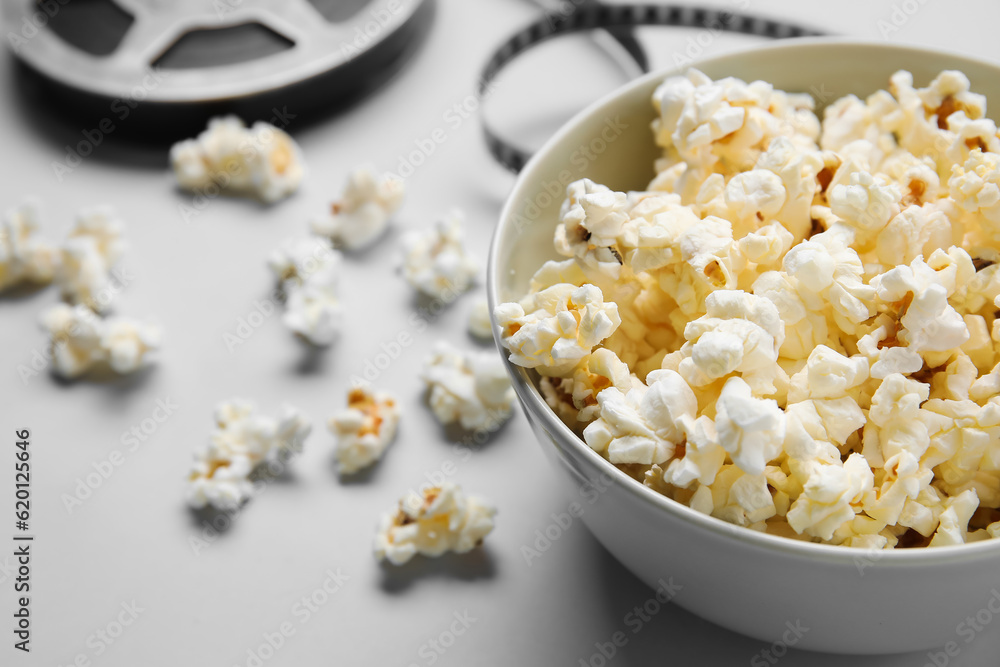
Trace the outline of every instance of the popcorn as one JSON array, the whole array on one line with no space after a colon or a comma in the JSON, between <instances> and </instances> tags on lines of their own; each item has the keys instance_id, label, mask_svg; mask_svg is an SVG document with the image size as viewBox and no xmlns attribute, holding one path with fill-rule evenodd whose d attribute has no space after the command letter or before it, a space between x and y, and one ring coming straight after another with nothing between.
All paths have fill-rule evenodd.
<instances>
[{"instance_id":1,"label":"popcorn","mask_svg":"<svg viewBox=\"0 0 1000 667\"><path fill-rule=\"evenodd\" d=\"M333 417L328 422L329 430L337 437L336 454L341 474L353 474L375 463L382 455L395 436L400 416L398 404L394 397L384 392L374 392L365 388L355 387L348 394L348 407Z\"/></svg>"},{"instance_id":2,"label":"popcorn","mask_svg":"<svg viewBox=\"0 0 1000 667\"><path fill-rule=\"evenodd\" d=\"M306 418L296 409L290 406L283 406L277 419L259 414L253 404L241 399L232 399L218 404L215 410L215 427L211 433L207 444L196 451L188 481L187 500L192 508L199 509L209 506L222 510L234 509L250 498L255 490L251 475L260 468L272 475L279 474L290 457L300 452L312 428Z\"/></svg>"},{"instance_id":3,"label":"popcorn","mask_svg":"<svg viewBox=\"0 0 1000 667\"><path fill-rule=\"evenodd\" d=\"M629 219L626 211L627 201L626 193L614 192L605 186L596 184L588 179L582 179L568 184L565 199L560 212L560 224L556 227L554 244L556 251L567 257L578 257L586 264L594 268L602 269L615 277L623 262L621 252L616 245L624 223Z\"/></svg>"},{"instance_id":4,"label":"popcorn","mask_svg":"<svg viewBox=\"0 0 1000 667\"><path fill-rule=\"evenodd\" d=\"M0 228L0 291L27 282L38 284L47 284L53 279L59 258L56 249L37 234L39 223L38 203L33 199L28 199L22 205L7 210Z\"/></svg>"},{"instance_id":5,"label":"popcorn","mask_svg":"<svg viewBox=\"0 0 1000 667\"><path fill-rule=\"evenodd\" d=\"M831 539L835 530L844 523L853 519L856 512L855 507L873 487L875 477L862 454L852 453L842 465L817 465L803 488L803 492L790 507L786 516L790 525L796 532L808 534L827 540Z\"/></svg>"},{"instance_id":6,"label":"popcorn","mask_svg":"<svg viewBox=\"0 0 1000 667\"><path fill-rule=\"evenodd\" d=\"M680 351L683 358L679 366L680 373L689 384L696 386L703 386L737 371L761 393L769 394L774 392L772 371L784 336L783 325L776 307L767 299L740 291L721 290L711 293L706 300L707 314L685 326L684 336L687 341Z\"/></svg>"},{"instance_id":7,"label":"popcorn","mask_svg":"<svg viewBox=\"0 0 1000 667\"><path fill-rule=\"evenodd\" d=\"M511 415L514 392L501 359L491 352L463 352L443 341L439 341L435 346L431 355L426 358L421 376L429 389L428 402L436 418L443 424L458 422L462 428L469 430L494 430Z\"/></svg>"},{"instance_id":8,"label":"popcorn","mask_svg":"<svg viewBox=\"0 0 1000 667\"><path fill-rule=\"evenodd\" d=\"M342 261L340 253L332 249L327 239L315 236L307 236L286 240L283 246L273 251L268 260L268 264L286 295L285 312L283 320L287 327L303 339L316 346L327 346L333 343L339 334L342 309L338 295L339 272Z\"/></svg>"},{"instance_id":9,"label":"popcorn","mask_svg":"<svg viewBox=\"0 0 1000 667\"><path fill-rule=\"evenodd\" d=\"M556 376L565 375L592 351L593 347L611 335L621 323L616 303L604 303L602 291L594 285L577 286L570 284L560 283L524 298L520 303L509 303L498 306L494 313L501 330L501 342L510 352L509 361L528 368L536 368L543 374Z\"/></svg>"},{"instance_id":10,"label":"popcorn","mask_svg":"<svg viewBox=\"0 0 1000 667\"><path fill-rule=\"evenodd\" d=\"M386 560L395 565L404 565L418 553L430 557L438 557L446 552L465 553L479 546L494 527L495 506L484 498L464 495L459 485L446 483L417 493L412 492L399 501L398 509L387 512L381 518L375 539L374 550L376 558L381 561Z\"/></svg>"},{"instance_id":11,"label":"popcorn","mask_svg":"<svg viewBox=\"0 0 1000 667\"><path fill-rule=\"evenodd\" d=\"M715 424L721 447L730 454L734 463L742 470L751 475L761 474L768 463L780 454L785 434L785 416L775 401L755 398L751 393L751 387L739 377L731 377L724 385L718 399Z\"/></svg>"},{"instance_id":12,"label":"popcorn","mask_svg":"<svg viewBox=\"0 0 1000 667\"><path fill-rule=\"evenodd\" d=\"M493 326L490 317L488 302L484 299L480 299L474 302L468 317L468 330L471 335L480 340L493 340Z\"/></svg>"},{"instance_id":13,"label":"popcorn","mask_svg":"<svg viewBox=\"0 0 1000 667\"><path fill-rule=\"evenodd\" d=\"M695 510L737 525L794 539L873 550L964 543L1000 536L1000 295L1000 133L985 116L985 100L960 72L944 71L925 88L915 88L909 72L893 74L887 90L830 103L820 126L807 96L788 95L763 82L715 81L694 70L665 80L653 94L657 173L645 191L617 192L587 178L570 184L553 239L556 252L569 259L544 264L531 279L526 297L494 309L511 362L534 371L540 392L554 412L593 449L638 482Z\"/></svg>"},{"instance_id":14,"label":"popcorn","mask_svg":"<svg viewBox=\"0 0 1000 667\"><path fill-rule=\"evenodd\" d=\"M161 333L157 326L121 317L104 319L83 305L71 306L64 304L58 304L45 311L41 318L41 324L47 330L50 341L54 373L69 380L78 377L101 364L105 364L117 374L129 374L147 366L160 345Z\"/></svg>"},{"instance_id":15,"label":"popcorn","mask_svg":"<svg viewBox=\"0 0 1000 667\"><path fill-rule=\"evenodd\" d=\"M313 233L330 238L337 244L349 250L355 250L368 246L381 236L387 227L390 217L400 208L405 190L404 182L391 175L378 178L370 166L361 166L351 173L341 198L333 203L325 216L315 219L310 223Z\"/></svg>"},{"instance_id":16,"label":"popcorn","mask_svg":"<svg viewBox=\"0 0 1000 667\"><path fill-rule=\"evenodd\" d=\"M98 313L107 311L123 280L118 276L112 276L112 270L123 254L126 245L121 237L124 226L110 207L100 207L80 212L67 240L60 249L60 258L54 277L64 299L71 304L83 304ZM120 284L116 288L115 281Z\"/></svg>"},{"instance_id":17,"label":"popcorn","mask_svg":"<svg viewBox=\"0 0 1000 667\"><path fill-rule=\"evenodd\" d=\"M456 209L435 224L434 228L425 232L408 232L401 240L403 251L403 271L406 281L420 292L430 297L450 301L456 295L469 289L474 282L479 269L477 260L467 253L463 245L462 216Z\"/></svg>"},{"instance_id":18,"label":"popcorn","mask_svg":"<svg viewBox=\"0 0 1000 667\"><path fill-rule=\"evenodd\" d=\"M697 401L691 389L680 375L671 370L659 370L649 374L646 385L633 386L626 394L616 387L610 387L598 393L599 417L583 430L583 436L588 445L600 453L605 453L612 463L635 463L648 465L664 463L673 456L676 446L684 440L683 432L677 422L682 416L693 419L697 410Z\"/></svg>"},{"instance_id":19,"label":"popcorn","mask_svg":"<svg viewBox=\"0 0 1000 667\"><path fill-rule=\"evenodd\" d=\"M180 187L186 190L200 192L215 187L232 193L256 197L269 204L285 198L297 190L305 174L300 148L288 134L270 124L258 120L249 130L240 119L234 116L211 118L206 129L195 139L188 139L173 145L170 152L172 167Z\"/></svg>"}]
</instances>

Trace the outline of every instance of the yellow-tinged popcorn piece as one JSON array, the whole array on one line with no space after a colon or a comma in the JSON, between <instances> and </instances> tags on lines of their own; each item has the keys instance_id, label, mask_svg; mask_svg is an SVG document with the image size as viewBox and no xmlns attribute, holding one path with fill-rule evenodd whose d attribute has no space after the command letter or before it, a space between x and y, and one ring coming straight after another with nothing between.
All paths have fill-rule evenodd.
<instances>
[{"instance_id":1,"label":"yellow-tinged popcorn piece","mask_svg":"<svg viewBox=\"0 0 1000 667\"><path fill-rule=\"evenodd\" d=\"M303 414L291 406L284 405L276 419L260 414L251 402L241 399L232 399L218 404L215 410L215 426L206 445L196 450L188 482L188 504L196 510L208 506L220 509L234 509L254 495L254 483L250 475L258 468L265 468L268 474L279 475L288 459L302 450L304 442L311 431L311 425Z\"/></svg>"},{"instance_id":2,"label":"yellow-tinged popcorn piece","mask_svg":"<svg viewBox=\"0 0 1000 667\"><path fill-rule=\"evenodd\" d=\"M593 347L611 335L621 323L617 303L604 303L602 291L594 285L575 286L564 282L527 296L518 303L502 304L496 308L494 314L501 329L501 342L510 352L510 360L521 366L538 369L543 374L557 376L565 375L574 368L592 351Z\"/></svg>"},{"instance_id":3,"label":"yellow-tinged popcorn piece","mask_svg":"<svg viewBox=\"0 0 1000 667\"><path fill-rule=\"evenodd\" d=\"M112 208L105 206L82 211L78 214L75 224L61 248L59 261L55 273L55 282L59 286L63 299L72 304L82 304L99 313L109 309L114 296L125 281L122 276L113 276L113 271L124 252L126 244L122 237L124 225ZM116 279L120 285L115 286Z\"/></svg>"},{"instance_id":4,"label":"yellow-tinged popcorn piece","mask_svg":"<svg viewBox=\"0 0 1000 667\"><path fill-rule=\"evenodd\" d=\"M27 199L19 206L11 208L6 212L0 225L0 292L24 282L39 284L46 284L52 281L60 257L56 249L38 234L39 225L39 205L35 199Z\"/></svg>"},{"instance_id":5,"label":"yellow-tinged popcorn piece","mask_svg":"<svg viewBox=\"0 0 1000 667\"><path fill-rule=\"evenodd\" d=\"M671 370L658 370L649 374L644 385L634 386L626 392L616 387L610 387L597 394L598 416L583 432L584 440L596 451L603 453L614 463L633 463L649 465L663 463L673 456L676 446L684 440L684 434L678 422L682 416L693 420L697 407L697 401L691 389L680 375Z\"/></svg>"},{"instance_id":6,"label":"yellow-tinged popcorn piece","mask_svg":"<svg viewBox=\"0 0 1000 667\"><path fill-rule=\"evenodd\" d=\"M339 275L343 257L333 248L327 238L309 235L287 240L268 257L268 264L285 295L285 312L282 319L288 328L303 339L316 346L328 346L336 340L339 334L342 309L338 294Z\"/></svg>"},{"instance_id":7,"label":"yellow-tinged popcorn piece","mask_svg":"<svg viewBox=\"0 0 1000 667\"><path fill-rule=\"evenodd\" d=\"M445 483L440 486L427 488L420 493L411 492L400 501L397 508L384 514L379 523L374 546L375 557L379 560L385 560L395 565L403 565L417 554L436 558L446 552L465 553L480 545L493 528L497 509L489 501L477 496L466 496L457 484Z\"/></svg>"},{"instance_id":8,"label":"yellow-tinged popcorn piece","mask_svg":"<svg viewBox=\"0 0 1000 667\"><path fill-rule=\"evenodd\" d=\"M328 421L328 428L337 438L335 451L340 473L350 475L373 464L382 457L383 453L395 437L400 416L399 404L393 396L385 392L377 392L361 387L355 387L348 393L346 409L338 413Z\"/></svg>"},{"instance_id":9,"label":"yellow-tinged popcorn piece","mask_svg":"<svg viewBox=\"0 0 1000 667\"><path fill-rule=\"evenodd\" d=\"M401 239L403 258L403 276L409 284L424 295L449 302L472 286L479 269L478 261L465 250L462 227L463 216L460 211L454 210L438 221L431 230L407 232Z\"/></svg>"},{"instance_id":10,"label":"yellow-tinged popcorn piece","mask_svg":"<svg viewBox=\"0 0 1000 667\"><path fill-rule=\"evenodd\" d=\"M493 327L491 319L487 300L484 298L475 301L470 309L467 324L468 331L476 338L484 341L493 339Z\"/></svg>"},{"instance_id":11,"label":"yellow-tinged popcorn piece","mask_svg":"<svg viewBox=\"0 0 1000 667\"><path fill-rule=\"evenodd\" d=\"M313 233L330 238L336 244L350 250L361 249L374 243L385 231L391 217L401 206L405 191L404 182L391 175L378 177L371 166L363 165L350 173L346 186L340 198L331 204L327 213L312 220L310 224Z\"/></svg>"},{"instance_id":12,"label":"yellow-tinged popcorn piece","mask_svg":"<svg viewBox=\"0 0 1000 667\"><path fill-rule=\"evenodd\" d=\"M71 306L64 304L57 304L42 313L41 325L47 330L51 346L54 373L68 379L79 377L99 364L105 364L117 374L127 374L137 371L150 363L160 346L161 332L159 326L122 317L103 318L83 305Z\"/></svg>"},{"instance_id":13,"label":"yellow-tinged popcorn piece","mask_svg":"<svg viewBox=\"0 0 1000 667\"><path fill-rule=\"evenodd\" d=\"M501 358L493 352L464 352L444 341L439 341L425 361L421 377L428 388L428 403L436 418L443 424L458 422L462 428L469 430L494 430L511 416L514 392Z\"/></svg>"},{"instance_id":14,"label":"yellow-tinged popcorn piece","mask_svg":"<svg viewBox=\"0 0 1000 667\"><path fill-rule=\"evenodd\" d=\"M297 190L305 174L305 168L299 147L286 132L268 123L259 121L249 128L236 116L211 118L206 129L194 139L185 140L173 145L170 152L171 164L179 186L186 190L201 192L216 188L236 194L256 197L267 203L273 203L285 198Z\"/></svg>"},{"instance_id":15,"label":"yellow-tinged popcorn piece","mask_svg":"<svg viewBox=\"0 0 1000 667\"><path fill-rule=\"evenodd\" d=\"M904 70L864 101L851 95L827 105L820 125L808 97L776 91L765 82L715 81L693 70L664 80L654 93L653 139L662 150L646 192L617 192L585 178L569 185L554 238L554 249L568 260L546 262L532 277L526 297L495 309L512 363L536 370L546 402L589 446L634 478L671 499L731 523L796 539L875 550L971 542L997 536L1000 490L1000 139L995 122L985 117L985 102L961 72L944 71L921 89Z\"/></svg>"}]
</instances>

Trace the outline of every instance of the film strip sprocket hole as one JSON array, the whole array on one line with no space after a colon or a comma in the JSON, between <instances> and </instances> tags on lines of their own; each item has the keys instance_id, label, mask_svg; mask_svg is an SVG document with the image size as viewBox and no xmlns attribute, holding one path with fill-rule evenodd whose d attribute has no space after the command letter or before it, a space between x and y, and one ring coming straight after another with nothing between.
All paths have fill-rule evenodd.
<instances>
[{"instance_id":1,"label":"film strip sprocket hole","mask_svg":"<svg viewBox=\"0 0 1000 667\"><path fill-rule=\"evenodd\" d=\"M773 39L813 36L823 36L829 33L789 23L723 10L668 4L629 4L625 5L583 4L567 2L564 9L548 12L512 36L497 48L484 67L478 85L477 93L481 100L493 81L504 67L521 54L537 45L555 37L601 29L618 29L645 26L655 26L706 29L756 36ZM493 130L484 116L481 122L488 150L498 162L514 173L520 172L532 154L501 136ZM644 72L648 70L648 58L637 56L633 49L625 49Z\"/></svg>"}]
</instances>

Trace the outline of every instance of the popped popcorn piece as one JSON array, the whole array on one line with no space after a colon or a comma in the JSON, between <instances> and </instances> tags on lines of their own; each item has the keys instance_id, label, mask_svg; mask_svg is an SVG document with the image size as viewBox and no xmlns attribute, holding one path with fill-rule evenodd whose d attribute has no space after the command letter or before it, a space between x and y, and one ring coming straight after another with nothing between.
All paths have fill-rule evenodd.
<instances>
[{"instance_id":1,"label":"popped popcorn piece","mask_svg":"<svg viewBox=\"0 0 1000 667\"><path fill-rule=\"evenodd\" d=\"M968 490L952 498L946 502L946 508L939 517L939 526L930 542L930 546L942 546L960 544L967 542L969 521L979 505L979 499L974 490Z\"/></svg>"},{"instance_id":2,"label":"popped popcorn piece","mask_svg":"<svg viewBox=\"0 0 1000 667\"><path fill-rule=\"evenodd\" d=\"M473 303L468 318L468 330L476 339L485 340L493 340L493 326L491 321L488 303L486 299L479 299Z\"/></svg>"},{"instance_id":3,"label":"popped popcorn piece","mask_svg":"<svg viewBox=\"0 0 1000 667\"><path fill-rule=\"evenodd\" d=\"M479 268L477 260L465 250L463 243L462 214L455 209L436 223L433 229L422 232L409 232L400 239L403 250L403 273L407 282L420 292L430 297L450 301L456 295L469 289L475 281Z\"/></svg>"},{"instance_id":4,"label":"popped popcorn piece","mask_svg":"<svg viewBox=\"0 0 1000 667\"><path fill-rule=\"evenodd\" d=\"M445 483L440 486L428 488L420 493L411 492L401 499L397 508L384 514L379 523L373 551L378 560L386 560L395 565L402 565L411 560L417 553L430 557L438 557L446 552L465 553L480 545L494 527L495 506L483 497L465 495L459 486L453 483Z\"/></svg>"},{"instance_id":5,"label":"popped popcorn piece","mask_svg":"<svg viewBox=\"0 0 1000 667\"><path fill-rule=\"evenodd\" d=\"M602 291L594 285L578 286L562 283L527 296L518 303L509 303L498 306L494 313L501 330L501 343L509 350L511 362L529 368L537 368L541 374L557 376L565 375L590 353L594 346L610 336L621 323L617 303L604 303Z\"/></svg>"},{"instance_id":6,"label":"popped popcorn piece","mask_svg":"<svg viewBox=\"0 0 1000 667\"><path fill-rule=\"evenodd\" d=\"M285 198L297 190L306 172L299 147L287 133L271 124L259 121L249 128L236 116L211 118L206 129L195 138L182 141L173 145L169 154L175 176L181 188L199 193L213 187L237 194L256 197L266 203L273 203Z\"/></svg>"},{"instance_id":7,"label":"popped popcorn piece","mask_svg":"<svg viewBox=\"0 0 1000 667\"><path fill-rule=\"evenodd\" d=\"M629 218L626 212L627 198L625 193L613 191L588 179L582 179L571 183L566 187L566 196L560 212L560 222L555 231L554 248L563 256L580 258L586 265L605 271L616 277L623 262L621 251L617 246L617 240Z\"/></svg>"},{"instance_id":8,"label":"popped popcorn piece","mask_svg":"<svg viewBox=\"0 0 1000 667\"><path fill-rule=\"evenodd\" d=\"M635 386L624 392L616 387L610 387L597 394L600 416L583 431L584 440L596 451L603 454L613 463L661 464L670 459L674 454L677 445L683 441L683 431L677 422L682 417L693 419L697 410L697 401L691 389L680 375L670 370L658 370L649 374L646 385Z\"/></svg>"},{"instance_id":9,"label":"popped popcorn piece","mask_svg":"<svg viewBox=\"0 0 1000 667\"><path fill-rule=\"evenodd\" d=\"M750 386L739 377L733 377L727 380L720 393L716 409L715 424L721 447L730 454L734 463L742 470L751 475L761 474L767 464L780 454L785 436L786 423L784 414L773 399L758 399L752 395Z\"/></svg>"},{"instance_id":10,"label":"popped popcorn piece","mask_svg":"<svg viewBox=\"0 0 1000 667\"><path fill-rule=\"evenodd\" d=\"M360 249L371 244L381 236L387 227L391 217L402 204L405 188L403 181L389 174L381 178L376 176L372 167L364 165L351 172L341 198L331 204L328 212L324 216L313 219L310 224L313 233L331 238L337 245L350 250Z\"/></svg>"},{"instance_id":11,"label":"popped popcorn piece","mask_svg":"<svg viewBox=\"0 0 1000 667\"><path fill-rule=\"evenodd\" d=\"M71 306L64 304L57 304L44 312L41 317L41 325L47 330L50 341L54 373L68 379L77 378L100 364L106 364L117 374L130 374L148 365L160 345L161 335L159 327L122 317L104 319L83 305Z\"/></svg>"},{"instance_id":12,"label":"popped popcorn piece","mask_svg":"<svg viewBox=\"0 0 1000 667\"><path fill-rule=\"evenodd\" d=\"M693 386L703 386L737 371L758 393L769 394L774 392L774 369L784 334L782 322L776 307L767 299L740 291L723 290L710 293L705 302L707 311L704 316L689 323L684 330L684 336L687 341L680 351L683 358L679 365L680 374Z\"/></svg>"},{"instance_id":13,"label":"popped popcorn piece","mask_svg":"<svg viewBox=\"0 0 1000 667\"><path fill-rule=\"evenodd\" d=\"M218 404L215 410L215 426L206 445L196 450L188 481L187 500L192 508L199 509L208 506L223 510L236 508L254 494L254 483L251 476L257 469L263 469L270 475L280 474L289 458L300 452L312 428L307 419L296 409L287 405L283 406L277 419L260 414L252 403L241 399L232 399Z\"/></svg>"},{"instance_id":14,"label":"popped popcorn piece","mask_svg":"<svg viewBox=\"0 0 1000 667\"><path fill-rule=\"evenodd\" d=\"M337 414L328 421L328 428L337 438L335 453L341 474L353 474L379 460L395 436L400 416L398 404L394 397L384 392L376 392L360 387L355 387L348 393L347 408Z\"/></svg>"},{"instance_id":15,"label":"popped popcorn piece","mask_svg":"<svg viewBox=\"0 0 1000 667\"><path fill-rule=\"evenodd\" d=\"M606 388L614 387L626 393L631 389L645 386L617 356L614 352L606 348L599 348L586 358L574 371L571 377L562 378L545 376L541 379L540 387L547 402L571 428L577 428L581 423L586 424L596 419L600 411L597 395Z\"/></svg>"},{"instance_id":16,"label":"popped popcorn piece","mask_svg":"<svg viewBox=\"0 0 1000 667\"><path fill-rule=\"evenodd\" d=\"M63 298L71 304L84 304L99 314L108 310L114 296L124 281L120 276L113 276L112 271L124 252L126 245L121 237L124 225L111 208L107 206L80 211L66 241L60 249L60 258L54 276Z\"/></svg>"},{"instance_id":17,"label":"popped popcorn piece","mask_svg":"<svg viewBox=\"0 0 1000 667\"><path fill-rule=\"evenodd\" d=\"M11 208L5 213L0 231L0 292L22 283L48 284L53 279L59 258L56 249L38 234L39 226L39 205L36 199L27 199L19 206Z\"/></svg>"},{"instance_id":18,"label":"popped popcorn piece","mask_svg":"<svg viewBox=\"0 0 1000 667\"><path fill-rule=\"evenodd\" d=\"M462 428L469 430L494 430L511 416L514 392L501 359L493 352L463 352L445 341L439 341L425 361L421 377L428 387L428 402L436 418L443 424L458 422Z\"/></svg>"},{"instance_id":19,"label":"popped popcorn piece","mask_svg":"<svg viewBox=\"0 0 1000 667\"><path fill-rule=\"evenodd\" d=\"M327 346L333 343L339 335L342 310L338 295L339 274L342 261L341 254L332 248L328 239L316 236L305 236L286 240L283 245L271 253L268 264L286 296L283 320L288 328L303 339L316 346Z\"/></svg>"},{"instance_id":20,"label":"popped popcorn piece","mask_svg":"<svg viewBox=\"0 0 1000 667\"><path fill-rule=\"evenodd\" d=\"M856 511L855 506L860 504L865 494L873 489L874 476L864 456L853 452L842 465L817 465L803 487L803 492L790 507L786 516L789 524L796 532L808 534L829 541L838 527L854 518Z\"/></svg>"}]
</instances>

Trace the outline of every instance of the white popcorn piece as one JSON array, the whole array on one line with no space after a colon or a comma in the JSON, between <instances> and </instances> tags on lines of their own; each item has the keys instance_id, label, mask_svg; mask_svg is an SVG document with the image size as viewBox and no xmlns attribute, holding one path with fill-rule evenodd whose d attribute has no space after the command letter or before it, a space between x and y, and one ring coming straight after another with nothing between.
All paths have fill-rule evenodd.
<instances>
[{"instance_id":1,"label":"white popcorn piece","mask_svg":"<svg viewBox=\"0 0 1000 667\"><path fill-rule=\"evenodd\" d=\"M236 116L211 118L206 129L197 138L181 141L171 148L170 157L173 170L180 188L200 193L215 187L236 194L256 197L266 203L274 203L289 196L297 190L305 174L305 170L300 148L288 134L270 124L258 120L250 129Z\"/></svg>"},{"instance_id":2,"label":"white popcorn piece","mask_svg":"<svg viewBox=\"0 0 1000 667\"><path fill-rule=\"evenodd\" d=\"M688 324L683 331L687 341L681 349L683 358L679 366L680 373L692 386L703 386L736 371L760 393L774 393L773 373L784 334L783 323L774 304L762 297L736 290L722 290L711 293L705 300L706 314Z\"/></svg>"},{"instance_id":3,"label":"white popcorn piece","mask_svg":"<svg viewBox=\"0 0 1000 667\"><path fill-rule=\"evenodd\" d=\"M565 199L560 212L560 222L555 231L554 248L563 256L580 258L586 265L606 271L610 274L616 276L623 262L622 254L616 243L629 217L626 211L628 203L626 193L613 191L588 179L571 182L567 187Z\"/></svg>"},{"instance_id":4,"label":"white popcorn piece","mask_svg":"<svg viewBox=\"0 0 1000 667\"><path fill-rule=\"evenodd\" d=\"M494 527L495 505L483 498L464 494L459 486L453 483L445 483L440 486L427 488L420 493L412 492L399 501L398 508L384 514L379 523L373 550L377 559L397 566L405 564L418 554L436 558L447 552L466 553L479 546Z\"/></svg>"},{"instance_id":5,"label":"white popcorn piece","mask_svg":"<svg viewBox=\"0 0 1000 667\"><path fill-rule=\"evenodd\" d=\"M272 252L268 260L271 269L286 295L285 312L282 319L288 328L303 339L316 346L327 346L335 342L339 334L342 310L338 295L339 276L342 259L341 254L332 248L328 239L316 236L305 236L287 240L281 247Z\"/></svg>"},{"instance_id":6,"label":"white popcorn piece","mask_svg":"<svg viewBox=\"0 0 1000 667\"><path fill-rule=\"evenodd\" d=\"M6 212L0 225L0 292L23 283L48 284L54 277L59 257L56 249L39 234L39 205L37 200L29 198L20 205L12 208Z\"/></svg>"},{"instance_id":7,"label":"white popcorn piece","mask_svg":"<svg viewBox=\"0 0 1000 667\"><path fill-rule=\"evenodd\" d=\"M872 490L875 476L862 454L852 453L842 465L817 465L804 486L802 495L792 504L787 514L787 519L793 530L830 541L835 530L846 522L852 520L865 494Z\"/></svg>"},{"instance_id":8,"label":"white popcorn piece","mask_svg":"<svg viewBox=\"0 0 1000 667\"><path fill-rule=\"evenodd\" d=\"M773 399L758 399L752 395L750 386L739 377L731 377L724 385L718 399L715 424L720 444L730 455L734 463L742 470L751 475L761 474L768 463L780 454L785 436L786 423L784 414Z\"/></svg>"},{"instance_id":9,"label":"white popcorn piece","mask_svg":"<svg viewBox=\"0 0 1000 667\"><path fill-rule=\"evenodd\" d=\"M697 409L697 401L691 389L680 375L670 370L658 370L649 374L646 385L633 386L626 394L616 387L610 387L598 393L599 418L586 427L583 433L584 440L596 451L603 454L613 463L634 463L650 465L664 463L673 456L677 445L683 441L684 435L678 421L681 417L693 419Z\"/></svg>"},{"instance_id":10,"label":"white popcorn piece","mask_svg":"<svg viewBox=\"0 0 1000 667\"><path fill-rule=\"evenodd\" d=\"M400 414L398 403L394 397L384 392L376 392L365 388L355 387L348 393L347 408L337 414L328 421L329 430L336 436L336 456L341 474L354 474L378 461L394 438L397 430Z\"/></svg>"},{"instance_id":11,"label":"white popcorn piece","mask_svg":"<svg viewBox=\"0 0 1000 667\"><path fill-rule=\"evenodd\" d=\"M124 252L126 245L122 237L124 225L111 208L106 206L80 211L66 241L60 249L60 257L54 277L64 299L71 304L83 304L98 313L108 310L115 294L125 281L121 276L115 276L111 273Z\"/></svg>"},{"instance_id":12,"label":"white popcorn piece","mask_svg":"<svg viewBox=\"0 0 1000 667\"><path fill-rule=\"evenodd\" d=\"M493 325L490 317L490 313L488 303L486 299L478 299L473 304L469 313L467 327L470 334L476 338L484 341L493 339Z\"/></svg>"},{"instance_id":13,"label":"white popcorn piece","mask_svg":"<svg viewBox=\"0 0 1000 667\"><path fill-rule=\"evenodd\" d=\"M433 229L422 232L409 232L401 238L403 253L403 273L407 282L418 291L429 297L449 301L459 294L468 290L474 284L479 268L478 261L466 251L463 244L462 213L454 210L435 224Z\"/></svg>"},{"instance_id":14,"label":"white popcorn piece","mask_svg":"<svg viewBox=\"0 0 1000 667\"><path fill-rule=\"evenodd\" d=\"M968 532L968 524L974 512L979 506L979 499L974 490L968 490L946 501L946 508L939 517L939 526L930 543L931 547L961 544L967 542Z\"/></svg>"},{"instance_id":15,"label":"white popcorn piece","mask_svg":"<svg viewBox=\"0 0 1000 667\"><path fill-rule=\"evenodd\" d=\"M260 414L252 403L241 399L234 399L219 403L215 410L215 426L206 445L196 450L188 481L187 496L188 504L195 509L211 507L221 510L234 509L254 495L254 482L251 475L261 467L270 475L280 474L290 457L300 452L311 430L308 420L296 409L290 406L283 406L277 419Z\"/></svg>"},{"instance_id":16,"label":"white popcorn piece","mask_svg":"<svg viewBox=\"0 0 1000 667\"><path fill-rule=\"evenodd\" d=\"M537 368L540 373L556 376L565 375L578 365L592 350L594 346L610 336L621 323L616 303L604 303L602 291L594 285L575 286L571 284L561 283L527 296L519 302L499 305L493 313L501 330L501 343L509 350L511 362L529 368Z\"/></svg>"},{"instance_id":17,"label":"white popcorn piece","mask_svg":"<svg viewBox=\"0 0 1000 667\"><path fill-rule=\"evenodd\" d=\"M77 305L58 304L43 312L40 323L47 330L51 345L53 369L56 374L67 379L77 378L100 364L106 364L117 374L129 374L147 366L160 346L161 332L157 326L121 317L103 319L85 306Z\"/></svg>"},{"instance_id":18,"label":"white popcorn piece","mask_svg":"<svg viewBox=\"0 0 1000 667\"><path fill-rule=\"evenodd\" d=\"M719 443L718 435L713 421L704 415L694 419L683 415L678 417L678 423L684 434L683 452L678 452L675 447L674 457L663 474L663 480L680 488L688 488L695 480L704 488L712 484L725 463L727 454Z\"/></svg>"},{"instance_id":19,"label":"white popcorn piece","mask_svg":"<svg viewBox=\"0 0 1000 667\"><path fill-rule=\"evenodd\" d=\"M428 403L439 422L443 424L458 423L466 430L494 430L511 416L514 392L501 359L494 352L464 352L444 341L439 341L425 361L421 377L428 387Z\"/></svg>"},{"instance_id":20,"label":"white popcorn piece","mask_svg":"<svg viewBox=\"0 0 1000 667\"><path fill-rule=\"evenodd\" d=\"M540 388L547 403L572 428L591 422L598 416L600 409L597 397L600 392L609 387L614 387L626 393L632 388L645 386L619 358L614 352L606 348L599 348L586 358L574 371L571 377L561 378L543 377L540 383Z\"/></svg>"},{"instance_id":21,"label":"white popcorn piece","mask_svg":"<svg viewBox=\"0 0 1000 667\"><path fill-rule=\"evenodd\" d=\"M364 165L352 171L340 199L332 203L326 215L316 218L310 223L313 233L331 238L337 245L353 251L373 244L385 231L391 217L401 206L405 191L404 182L391 175L377 177L372 166Z\"/></svg>"}]
</instances>

